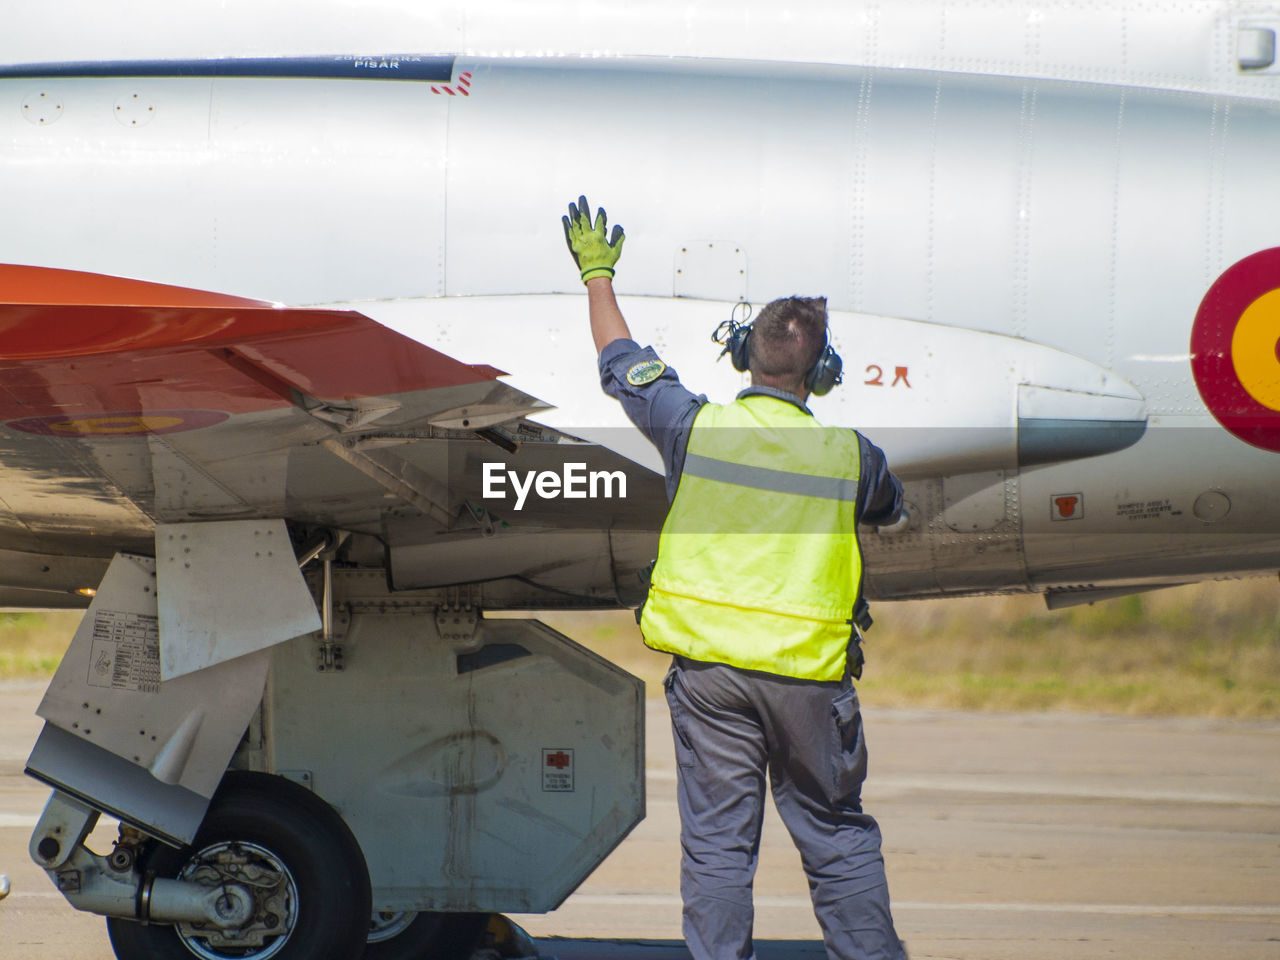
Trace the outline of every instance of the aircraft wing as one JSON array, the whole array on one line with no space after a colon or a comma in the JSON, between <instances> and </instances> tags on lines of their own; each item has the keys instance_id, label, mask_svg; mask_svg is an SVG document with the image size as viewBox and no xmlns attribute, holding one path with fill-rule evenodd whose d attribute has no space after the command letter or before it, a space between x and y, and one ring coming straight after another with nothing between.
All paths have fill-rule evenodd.
<instances>
[{"instance_id":1,"label":"aircraft wing","mask_svg":"<svg viewBox=\"0 0 1280 960\"><path fill-rule=\"evenodd\" d=\"M367 534L390 550L488 537L518 518L523 531L617 524L616 510L632 510L628 523L651 524L637 498L600 504L597 511L530 511L504 518L479 505L484 459L517 469L563 461L563 444L579 448L584 463L601 464L621 458L526 419L549 405L502 382L502 372L488 365L462 363L351 310L297 308L157 284L47 268L3 266L0 270L0 544L6 562L0 601L9 605L82 606L114 551L152 552L156 524L283 517L296 528L328 528ZM524 575L519 552L507 548L505 574ZM415 586L447 575L436 562L434 575L414 577Z\"/></svg>"}]
</instances>

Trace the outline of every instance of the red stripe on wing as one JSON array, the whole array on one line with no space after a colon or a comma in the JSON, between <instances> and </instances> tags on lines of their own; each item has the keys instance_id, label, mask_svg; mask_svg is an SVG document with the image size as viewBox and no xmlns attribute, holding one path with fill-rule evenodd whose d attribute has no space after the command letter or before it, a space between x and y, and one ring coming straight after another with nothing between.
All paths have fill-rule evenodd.
<instances>
[{"instance_id":1,"label":"red stripe on wing","mask_svg":"<svg viewBox=\"0 0 1280 960\"><path fill-rule=\"evenodd\" d=\"M105 305L211 307L272 307L268 302L188 288L106 275L54 268L7 264L0 264L0 299L11 304Z\"/></svg>"},{"instance_id":2,"label":"red stripe on wing","mask_svg":"<svg viewBox=\"0 0 1280 960\"><path fill-rule=\"evenodd\" d=\"M259 301L97 275L30 267L0 268L0 419L132 410L210 409L244 413L288 405L292 389L327 402L403 393L491 380L496 371L469 366L391 330L354 311L283 308Z\"/></svg>"}]
</instances>

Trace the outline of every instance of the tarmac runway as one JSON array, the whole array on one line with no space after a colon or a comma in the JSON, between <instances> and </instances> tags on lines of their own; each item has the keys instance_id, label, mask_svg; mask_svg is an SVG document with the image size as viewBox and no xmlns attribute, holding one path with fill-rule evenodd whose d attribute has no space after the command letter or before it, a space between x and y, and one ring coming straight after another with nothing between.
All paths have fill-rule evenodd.
<instances>
[{"instance_id":1,"label":"tarmac runway","mask_svg":"<svg viewBox=\"0 0 1280 960\"><path fill-rule=\"evenodd\" d=\"M864 805L881 823L896 922L914 960L1276 960L1280 955L1280 724L1110 718L1064 714L1008 715L873 709L865 713L872 758ZM568 960L677 960L689 957L681 942L674 764L664 702L649 700L648 817L562 908L550 914L512 918L533 935L542 956ZM12 877L13 893L0 904L0 958L19 960L111 960L102 919L74 912L27 857L27 840L48 792L20 772L40 724L33 714L43 684L0 682L0 871ZM758 960L816 960L824 957L796 853L772 809L766 822L756 889Z\"/></svg>"}]
</instances>

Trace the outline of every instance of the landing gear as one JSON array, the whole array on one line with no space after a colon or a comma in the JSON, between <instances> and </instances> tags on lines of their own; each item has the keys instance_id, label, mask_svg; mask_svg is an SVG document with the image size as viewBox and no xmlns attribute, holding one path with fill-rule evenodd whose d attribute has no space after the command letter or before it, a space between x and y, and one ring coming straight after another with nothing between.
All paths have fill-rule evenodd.
<instances>
[{"instance_id":1,"label":"landing gear","mask_svg":"<svg viewBox=\"0 0 1280 960\"><path fill-rule=\"evenodd\" d=\"M201 922L146 924L122 918L107 918L109 937L118 960L288 960L359 960L365 947L370 913L370 884L361 849L341 817L319 797L293 782L266 774L232 771L225 776L192 845L180 850L153 843L142 855L142 873L182 879L225 890L227 916L249 917L232 928Z\"/></svg>"},{"instance_id":2,"label":"landing gear","mask_svg":"<svg viewBox=\"0 0 1280 960\"><path fill-rule=\"evenodd\" d=\"M467 960L479 943L490 917L488 913L374 913L363 960Z\"/></svg>"}]
</instances>

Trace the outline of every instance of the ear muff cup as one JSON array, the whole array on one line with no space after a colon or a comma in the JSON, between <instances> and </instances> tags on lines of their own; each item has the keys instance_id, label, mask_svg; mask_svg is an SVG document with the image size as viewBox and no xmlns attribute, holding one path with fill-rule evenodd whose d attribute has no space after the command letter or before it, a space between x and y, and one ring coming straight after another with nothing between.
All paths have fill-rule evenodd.
<instances>
[{"instance_id":1,"label":"ear muff cup","mask_svg":"<svg viewBox=\"0 0 1280 960\"><path fill-rule=\"evenodd\" d=\"M842 359L830 345L828 333L828 341L818 359L808 372L804 381L807 389L816 396L824 396L835 386L842 382Z\"/></svg>"},{"instance_id":2,"label":"ear muff cup","mask_svg":"<svg viewBox=\"0 0 1280 960\"><path fill-rule=\"evenodd\" d=\"M746 372L749 367L749 340L752 329L750 324L732 326L725 346L729 353L732 365L735 370L741 372Z\"/></svg>"}]
</instances>

